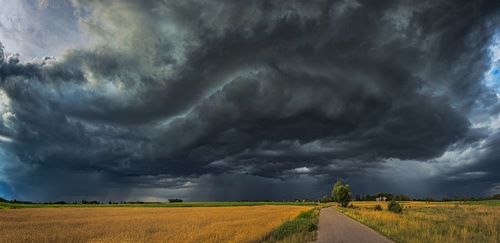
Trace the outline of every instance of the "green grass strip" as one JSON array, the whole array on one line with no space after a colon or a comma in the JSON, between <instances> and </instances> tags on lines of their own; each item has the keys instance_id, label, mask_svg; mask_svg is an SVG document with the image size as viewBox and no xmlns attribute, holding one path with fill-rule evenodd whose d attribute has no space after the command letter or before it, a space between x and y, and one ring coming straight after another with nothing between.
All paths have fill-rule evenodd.
<instances>
[{"instance_id":1,"label":"green grass strip","mask_svg":"<svg viewBox=\"0 0 500 243\"><path fill-rule=\"evenodd\" d=\"M319 215L320 207L316 207L308 211L305 211L299 214L294 220L288 221L284 223L264 238L262 242L306 242L314 240L316 237L317 231L317 227L319 220Z\"/></svg>"}]
</instances>

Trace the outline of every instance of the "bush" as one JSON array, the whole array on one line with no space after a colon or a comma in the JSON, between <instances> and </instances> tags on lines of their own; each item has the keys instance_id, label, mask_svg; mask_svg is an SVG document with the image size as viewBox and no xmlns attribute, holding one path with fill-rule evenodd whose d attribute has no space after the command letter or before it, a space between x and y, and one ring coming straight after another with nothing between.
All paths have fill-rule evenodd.
<instances>
[{"instance_id":1,"label":"bush","mask_svg":"<svg viewBox=\"0 0 500 243\"><path fill-rule=\"evenodd\" d=\"M388 205L388 211L396 213L402 213L403 207L399 202L394 201L390 201Z\"/></svg>"},{"instance_id":2,"label":"bush","mask_svg":"<svg viewBox=\"0 0 500 243\"><path fill-rule=\"evenodd\" d=\"M374 206L374 210L377 211L382 211L383 210L381 206L381 205L378 204Z\"/></svg>"}]
</instances>

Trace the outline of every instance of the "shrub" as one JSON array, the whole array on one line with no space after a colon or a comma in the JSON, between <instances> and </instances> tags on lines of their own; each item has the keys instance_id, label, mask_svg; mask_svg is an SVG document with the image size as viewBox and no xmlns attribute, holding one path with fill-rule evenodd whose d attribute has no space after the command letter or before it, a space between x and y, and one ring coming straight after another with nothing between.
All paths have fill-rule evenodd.
<instances>
[{"instance_id":1,"label":"shrub","mask_svg":"<svg viewBox=\"0 0 500 243\"><path fill-rule=\"evenodd\" d=\"M374 206L374 210L377 211L382 211L383 210L381 206L381 205L378 204Z\"/></svg>"},{"instance_id":2,"label":"shrub","mask_svg":"<svg viewBox=\"0 0 500 243\"><path fill-rule=\"evenodd\" d=\"M390 201L388 205L388 211L396 213L402 213L403 207L399 202L394 201Z\"/></svg>"}]
</instances>

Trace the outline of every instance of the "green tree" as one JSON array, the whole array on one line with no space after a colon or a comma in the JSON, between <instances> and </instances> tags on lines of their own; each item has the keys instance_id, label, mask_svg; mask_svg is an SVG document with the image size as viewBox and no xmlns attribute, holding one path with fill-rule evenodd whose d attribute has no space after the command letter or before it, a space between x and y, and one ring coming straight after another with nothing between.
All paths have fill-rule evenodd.
<instances>
[{"instance_id":1,"label":"green tree","mask_svg":"<svg viewBox=\"0 0 500 243\"><path fill-rule=\"evenodd\" d=\"M396 201L411 201L411 199L409 197L402 194L400 195L396 195L394 199Z\"/></svg>"},{"instance_id":2,"label":"green tree","mask_svg":"<svg viewBox=\"0 0 500 243\"><path fill-rule=\"evenodd\" d=\"M331 201L330 197L328 195L324 195L321 200L322 203L326 203Z\"/></svg>"},{"instance_id":3,"label":"green tree","mask_svg":"<svg viewBox=\"0 0 500 243\"><path fill-rule=\"evenodd\" d=\"M338 181L333 185L332 196L333 200L340 203L342 207L347 207L348 204L351 199L352 195L349 185L347 183L345 186L339 181Z\"/></svg>"}]
</instances>

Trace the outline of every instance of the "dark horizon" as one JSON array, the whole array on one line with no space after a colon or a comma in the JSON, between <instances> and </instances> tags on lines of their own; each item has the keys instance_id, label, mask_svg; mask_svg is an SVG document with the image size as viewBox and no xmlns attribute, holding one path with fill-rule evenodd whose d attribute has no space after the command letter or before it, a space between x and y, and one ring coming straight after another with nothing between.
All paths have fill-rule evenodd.
<instances>
[{"instance_id":1,"label":"dark horizon","mask_svg":"<svg viewBox=\"0 0 500 243\"><path fill-rule=\"evenodd\" d=\"M388 194L392 196L384 201L433 201L441 202L460 201L473 201L496 200L500 200L500 194L481 197L472 197L465 195L456 195L452 197L435 198L431 197L419 198L412 198L402 194L383 193L379 193L362 195L357 194L352 196L351 201L377 201L380 195L386 196ZM169 203L180 203L203 202L203 201L188 201L178 198L170 198L163 201L115 201L111 200L107 201L90 200L72 201L56 200L42 201L25 201L14 199L9 199L0 197L0 202L27 204L146 204ZM221 200L205 201L206 202L250 202L248 203L257 202L322 202L323 197L321 198L297 198L286 200L279 200L259 199L247 200L243 199L239 200ZM329 197L330 202L333 200L331 195L323 195Z\"/></svg>"},{"instance_id":2,"label":"dark horizon","mask_svg":"<svg viewBox=\"0 0 500 243\"><path fill-rule=\"evenodd\" d=\"M258 0L243 2L224 0L205 1L121 0L108 1L0 0L0 156L0 197L31 201L159 201L175 198L196 201L314 198L329 195L336 180L350 184L354 196L386 191L414 198L466 196L481 197L500 194L500 2L492 0L382 1L359 0L273 1Z\"/></svg>"}]
</instances>

